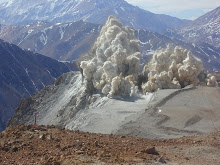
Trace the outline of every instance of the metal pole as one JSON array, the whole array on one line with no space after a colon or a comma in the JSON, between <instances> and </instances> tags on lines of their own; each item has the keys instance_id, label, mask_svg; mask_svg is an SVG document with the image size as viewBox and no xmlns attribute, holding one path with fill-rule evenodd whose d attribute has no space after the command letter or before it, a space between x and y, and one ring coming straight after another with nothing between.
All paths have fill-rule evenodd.
<instances>
[{"instance_id":1,"label":"metal pole","mask_svg":"<svg viewBox=\"0 0 220 165\"><path fill-rule=\"evenodd\" d=\"M35 113L35 123L34 127L36 128L37 122L37 113Z\"/></svg>"}]
</instances>

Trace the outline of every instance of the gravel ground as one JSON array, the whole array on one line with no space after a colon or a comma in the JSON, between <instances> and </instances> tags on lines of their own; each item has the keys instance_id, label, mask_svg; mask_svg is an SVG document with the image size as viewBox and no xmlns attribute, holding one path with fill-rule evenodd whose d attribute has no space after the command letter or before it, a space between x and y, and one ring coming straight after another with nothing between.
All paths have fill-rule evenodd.
<instances>
[{"instance_id":1,"label":"gravel ground","mask_svg":"<svg viewBox=\"0 0 220 165\"><path fill-rule=\"evenodd\" d=\"M179 164L191 165L192 164L208 165L213 164L220 164L220 133L216 132L198 136L177 138L178 139L164 139L156 140L139 138L135 137L100 134L89 133L55 128L54 126L38 126L35 128L30 125L26 126L22 126L10 127L5 131L0 134L0 165L17 164L33 164L50 165L89 164L149 164L153 165L168 164L174 165Z\"/></svg>"},{"instance_id":2,"label":"gravel ground","mask_svg":"<svg viewBox=\"0 0 220 165\"><path fill-rule=\"evenodd\" d=\"M154 100L150 104L149 108L146 108L145 112L141 114L134 120L127 121L117 132L117 134L124 134L128 135L141 137L146 138L158 139L165 138L176 138L186 136L201 135L201 134L220 130L220 104L219 100L220 96L220 92L219 88L205 87L193 87L185 89L174 91L170 94L167 94L167 90L163 90L157 91L154 95Z\"/></svg>"}]
</instances>

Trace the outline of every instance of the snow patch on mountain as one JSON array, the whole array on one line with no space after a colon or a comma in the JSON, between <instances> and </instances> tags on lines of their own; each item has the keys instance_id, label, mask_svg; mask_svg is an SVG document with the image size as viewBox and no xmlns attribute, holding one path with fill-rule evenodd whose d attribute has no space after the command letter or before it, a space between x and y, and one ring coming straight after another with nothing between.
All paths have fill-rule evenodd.
<instances>
[{"instance_id":1,"label":"snow patch on mountain","mask_svg":"<svg viewBox=\"0 0 220 165\"><path fill-rule=\"evenodd\" d=\"M123 0L110 0L106 1L96 0L57 0L56 1L50 0L14 0L0 5L0 24L21 24L39 21L56 22L62 22L62 23L82 20L88 22L99 24L104 24L106 20L109 15L113 15L120 19L125 24L136 28L137 29L150 29L154 31L164 31L167 29L178 27L188 22L180 19L164 15L154 14L129 4ZM134 20L144 20L142 21L132 21ZM150 17L151 21L148 21Z\"/></svg>"}]
</instances>

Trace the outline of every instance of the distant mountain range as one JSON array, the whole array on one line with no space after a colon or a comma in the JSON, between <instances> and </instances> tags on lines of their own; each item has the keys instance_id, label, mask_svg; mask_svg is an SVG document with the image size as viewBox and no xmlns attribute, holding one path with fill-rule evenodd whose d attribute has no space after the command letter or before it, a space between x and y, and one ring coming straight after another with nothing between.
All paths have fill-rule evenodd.
<instances>
[{"instance_id":1,"label":"distant mountain range","mask_svg":"<svg viewBox=\"0 0 220 165\"><path fill-rule=\"evenodd\" d=\"M188 42L199 44L202 44L207 43L213 46L219 50L220 53L220 7L219 7L215 9L202 16L188 24L184 26L183 27L171 32L171 35L174 37L180 38Z\"/></svg>"},{"instance_id":2,"label":"distant mountain range","mask_svg":"<svg viewBox=\"0 0 220 165\"><path fill-rule=\"evenodd\" d=\"M1 26L0 31L0 38L17 45L25 49L39 53L61 61L66 61L77 60L81 56L85 54L89 51L96 39L101 29L101 25L94 24L90 23L86 23L82 21L71 23L53 23L39 22L31 24L16 26L7 25ZM199 45L185 42L182 40L171 37L166 36L155 32L151 32L147 30L136 30L135 33L141 47L143 57L142 62L144 63L150 58L154 51L160 48L165 48L168 44L172 44L177 46L181 46L192 51L192 53L203 61L205 68L212 72L215 71L220 71L220 52L216 48L212 46L207 44Z\"/></svg>"},{"instance_id":3,"label":"distant mountain range","mask_svg":"<svg viewBox=\"0 0 220 165\"><path fill-rule=\"evenodd\" d=\"M7 41L19 46L20 47L31 51L40 53L57 60L64 61L68 61L75 60L90 50L92 44L96 39L98 35L101 28L101 25L94 24L90 23L86 23L82 21L70 23L53 23L39 22L31 24L16 26L10 26L0 25L0 38Z\"/></svg>"},{"instance_id":4,"label":"distant mountain range","mask_svg":"<svg viewBox=\"0 0 220 165\"><path fill-rule=\"evenodd\" d=\"M123 0L81 0L46 0L13 0L6 3L0 5L0 24L25 24L32 23L38 21L59 22L63 23L77 21L82 20L88 22L99 24L104 24L107 19L109 15L113 15L119 19L122 23L136 29L145 29L158 32L162 32L168 29L178 28L191 21L187 20L183 20L173 17L167 15L157 14L152 13L131 5Z\"/></svg>"},{"instance_id":5,"label":"distant mountain range","mask_svg":"<svg viewBox=\"0 0 220 165\"><path fill-rule=\"evenodd\" d=\"M65 64L39 54L35 54L31 52L26 50L22 50L22 49L12 44L7 43L0 39L0 100L0 131L5 130L6 123L11 116L15 113L15 109L20 101L21 98L25 98L30 96L39 91L46 86L54 83L56 78L62 74L67 72L71 70L65 65Z\"/></svg>"}]
</instances>

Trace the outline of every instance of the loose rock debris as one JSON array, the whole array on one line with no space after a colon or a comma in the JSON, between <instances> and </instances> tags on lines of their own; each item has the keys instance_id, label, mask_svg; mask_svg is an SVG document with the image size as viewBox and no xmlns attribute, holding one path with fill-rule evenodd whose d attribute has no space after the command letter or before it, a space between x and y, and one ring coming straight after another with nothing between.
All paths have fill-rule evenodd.
<instances>
[{"instance_id":1,"label":"loose rock debris","mask_svg":"<svg viewBox=\"0 0 220 165\"><path fill-rule=\"evenodd\" d=\"M36 127L28 125L30 126L20 126L10 127L0 134L0 164L4 165L9 164L50 164L54 165L81 164L134 164L138 163L151 164L208 164L220 164L220 133L218 132L206 134L198 136L188 137L184 137L176 139L164 139L156 140L125 136L118 136L110 134L98 134L67 130L63 129L59 129L53 126L38 126Z\"/></svg>"}]
</instances>

